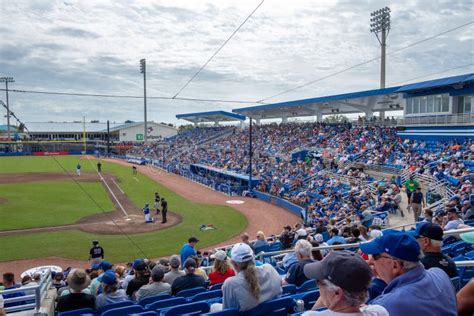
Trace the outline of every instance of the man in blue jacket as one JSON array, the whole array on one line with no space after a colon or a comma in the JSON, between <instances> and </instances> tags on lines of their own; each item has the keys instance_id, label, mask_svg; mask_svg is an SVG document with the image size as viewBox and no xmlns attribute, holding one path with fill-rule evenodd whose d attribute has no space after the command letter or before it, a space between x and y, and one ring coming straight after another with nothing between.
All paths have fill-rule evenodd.
<instances>
[{"instance_id":1,"label":"man in blue jacket","mask_svg":"<svg viewBox=\"0 0 474 316\"><path fill-rule=\"evenodd\" d=\"M432 268L426 271L420 261L421 253L419 243L407 233L393 230L386 230L381 237L377 238L370 242L360 244L360 249L365 253L371 255L368 263L373 265L376 273L387 285L384 291L370 304L376 304L385 307L391 316L421 315L444 316L457 315L456 297L453 285L445 272L438 268Z\"/></svg>"},{"instance_id":2,"label":"man in blue jacket","mask_svg":"<svg viewBox=\"0 0 474 316\"><path fill-rule=\"evenodd\" d=\"M196 256L197 252L195 248L196 244L200 241L195 237L191 237L188 239L188 243L183 245L180 252L181 261L181 265L182 269L184 267L184 263L186 259L192 256Z\"/></svg>"}]
</instances>

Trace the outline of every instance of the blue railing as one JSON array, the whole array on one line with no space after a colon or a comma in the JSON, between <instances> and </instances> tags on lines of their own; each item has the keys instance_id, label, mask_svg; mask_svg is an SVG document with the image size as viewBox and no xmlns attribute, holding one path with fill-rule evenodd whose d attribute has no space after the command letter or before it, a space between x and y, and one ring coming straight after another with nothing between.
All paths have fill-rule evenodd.
<instances>
[{"instance_id":1,"label":"blue railing","mask_svg":"<svg viewBox=\"0 0 474 316\"><path fill-rule=\"evenodd\" d=\"M282 198L281 198L257 191L254 190L253 193L257 198L263 201L280 206L297 215L305 219L306 221L307 213L306 215L306 210L302 207L292 203Z\"/></svg>"}]
</instances>

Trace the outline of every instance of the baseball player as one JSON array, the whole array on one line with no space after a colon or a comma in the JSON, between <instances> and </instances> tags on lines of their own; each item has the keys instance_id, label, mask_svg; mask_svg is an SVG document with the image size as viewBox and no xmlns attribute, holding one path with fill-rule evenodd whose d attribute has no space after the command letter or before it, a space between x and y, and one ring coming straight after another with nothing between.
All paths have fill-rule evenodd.
<instances>
[{"instance_id":1,"label":"baseball player","mask_svg":"<svg viewBox=\"0 0 474 316\"><path fill-rule=\"evenodd\" d=\"M149 204L145 204L145 207L143 209L144 216L145 218L145 222L148 223L153 223L154 221L150 214L150 211Z\"/></svg>"},{"instance_id":2,"label":"baseball player","mask_svg":"<svg viewBox=\"0 0 474 316\"><path fill-rule=\"evenodd\" d=\"M156 215L159 215L160 213L160 200L161 202L160 196L158 192L155 192L154 201L154 206L156 210Z\"/></svg>"},{"instance_id":3,"label":"baseball player","mask_svg":"<svg viewBox=\"0 0 474 316\"><path fill-rule=\"evenodd\" d=\"M77 176L80 176L81 174L81 165L78 163L76 167L76 172Z\"/></svg>"}]
</instances>

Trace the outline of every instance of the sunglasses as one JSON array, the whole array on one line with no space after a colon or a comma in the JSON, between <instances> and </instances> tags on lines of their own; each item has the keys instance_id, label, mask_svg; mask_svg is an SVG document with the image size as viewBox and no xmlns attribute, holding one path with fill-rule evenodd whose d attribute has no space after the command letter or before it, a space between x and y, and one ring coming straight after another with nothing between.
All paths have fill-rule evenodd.
<instances>
[{"instance_id":1,"label":"sunglasses","mask_svg":"<svg viewBox=\"0 0 474 316\"><path fill-rule=\"evenodd\" d=\"M373 254L372 256L375 261L379 260L381 258L391 259L393 260L394 258L390 256L385 256L381 254Z\"/></svg>"}]
</instances>

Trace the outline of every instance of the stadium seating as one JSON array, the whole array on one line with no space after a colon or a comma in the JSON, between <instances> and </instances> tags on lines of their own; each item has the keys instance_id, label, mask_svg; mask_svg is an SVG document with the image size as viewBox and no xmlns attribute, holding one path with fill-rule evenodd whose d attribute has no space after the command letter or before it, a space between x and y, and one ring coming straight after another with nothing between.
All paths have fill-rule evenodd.
<instances>
[{"instance_id":1,"label":"stadium seating","mask_svg":"<svg viewBox=\"0 0 474 316\"><path fill-rule=\"evenodd\" d=\"M101 312L101 316L120 316L127 315L144 312L145 311L143 307L139 305L130 305L128 306L120 307L112 309L110 309L102 313Z\"/></svg>"},{"instance_id":2,"label":"stadium seating","mask_svg":"<svg viewBox=\"0 0 474 316\"><path fill-rule=\"evenodd\" d=\"M88 314L94 314L95 312L93 309L89 308L81 308L83 309L78 309L65 312L58 313L57 315L60 316L76 316Z\"/></svg>"},{"instance_id":3,"label":"stadium seating","mask_svg":"<svg viewBox=\"0 0 474 316\"><path fill-rule=\"evenodd\" d=\"M159 295L147 297L139 301L138 304L144 307L147 305L158 301L172 298L172 296L168 294L161 294Z\"/></svg>"},{"instance_id":4,"label":"stadium seating","mask_svg":"<svg viewBox=\"0 0 474 316\"><path fill-rule=\"evenodd\" d=\"M206 302L195 302L191 303L175 306L162 313L163 316L172 316L185 315L200 314L209 312L210 308L208 303Z\"/></svg>"}]
</instances>

